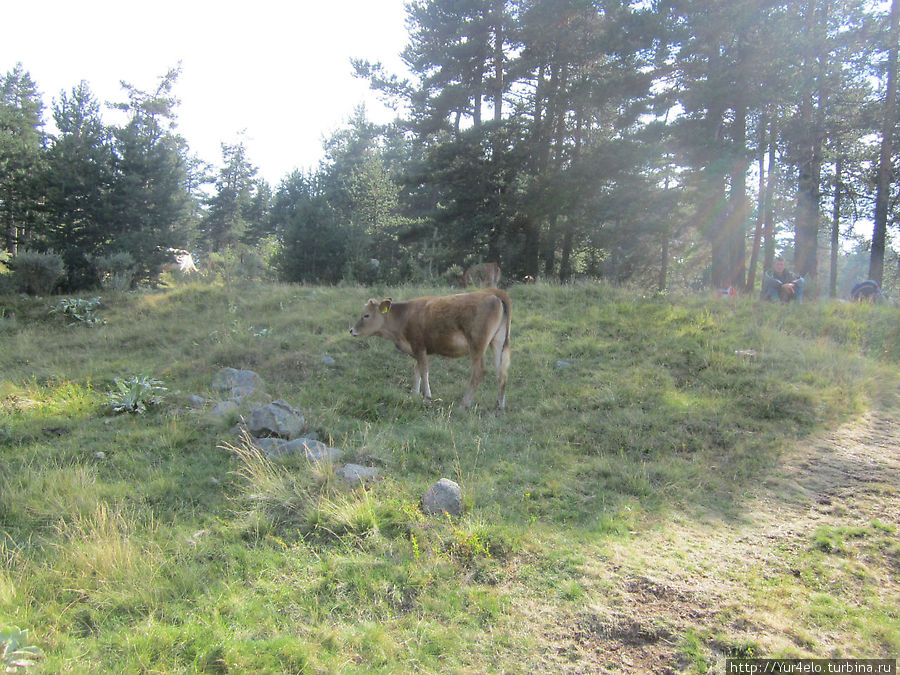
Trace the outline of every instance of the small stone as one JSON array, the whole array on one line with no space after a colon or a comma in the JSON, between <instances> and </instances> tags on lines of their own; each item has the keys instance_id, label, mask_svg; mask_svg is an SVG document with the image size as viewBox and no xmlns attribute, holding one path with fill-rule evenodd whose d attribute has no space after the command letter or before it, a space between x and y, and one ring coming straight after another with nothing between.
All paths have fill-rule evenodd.
<instances>
[{"instance_id":1,"label":"small stone","mask_svg":"<svg viewBox=\"0 0 900 675\"><path fill-rule=\"evenodd\" d=\"M379 470L373 467L367 467L356 464L346 464L337 471L336 473L347 480L354 483L357 482L365 483L373 480L377 477Z\"/></svg>"},{"instance_id":2,"label":"small stone","mask_svg":"<svg viewBox=\"0 0 900 675\"><path fill-rule=\"evenodd\" d=\"M261 391L264 387L262 379L257 373L247 370L239 370L232 368L224 368L215 375L212 384L212 388L223 396L240 401L257 391Z\"/></svg>"},{"instance_id":3,"label":"small stone","mask_svg":"<svg viewBox=\"0 0 900 675\"><path fill-rule=\"evenodd\" d=\"M248 432L257 437L274 436L289 439L297 438L302 430L305 423L304 418L300 411L281 400L276 400L269 404L251 410L247 423Z\"/></svg>"},{"instance_id":4,"label":"small stone","mask_svg":"<svg viewBox=\"0 0 900 675\"><path fill-rule=\"evenodd\" d=\"M218 402L211 414L216 417L223 418L229 417L237 413L239 409L238 403L231 399Z\"/></svg>"},{"instance_id":5,"label":"small stone","mask_svg":"<svg viewBox=\"0 0 900 675\"><path fill-rule=\"evenodd\" d=\"M423 511L429 515L438 515L446 513L452 516L458 516L462 514L462 501L461 490L458 484L448 479L442 478L430 487L426 492L423 498Z\"/></svg>"}]
</instances>

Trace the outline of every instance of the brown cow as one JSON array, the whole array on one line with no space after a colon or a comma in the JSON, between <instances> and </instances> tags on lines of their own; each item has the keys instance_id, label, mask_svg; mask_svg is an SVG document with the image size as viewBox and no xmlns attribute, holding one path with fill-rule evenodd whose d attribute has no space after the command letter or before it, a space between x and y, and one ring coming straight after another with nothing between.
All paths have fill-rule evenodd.
<instances>
[{"instance_id":1,"label":"brown cow","mask_svg":"<svg viewBox=\"0 0 900 675\"><path fill-rule=\"evenodd\" d=\"M492 288L498 288L500 283L501 275L501 270L498 264L492 262L490 263L481 263L473 265L466 269L463 275L463 286L468 287L472 285L482 285Z\"/></svg>"},{"instance_id":2,"label":"brown cow","mask_svg":"<svg viewBox=\"0 0 900 675\"><path fill-rule=\"evenodd\" d=\"M397 348L416 359L412 392L418 394L423 384L425 401L431 401L429 378L428 355L433 354L450 357L461 357L468 354L473 365L468 389L460 406L464 410L471 406L475 391L485 375L485 350L491 345L498 378L499 392L497 402L500 409L505 408L505 391L510 360L511 303L507 292L496 288L442 297L421 297L405 302L393 302L390 297L383 300L370 299L365 306L364 313L350 330L351 335L358 337L379 336L393 341Z\"/></svg>"}]
</instances>

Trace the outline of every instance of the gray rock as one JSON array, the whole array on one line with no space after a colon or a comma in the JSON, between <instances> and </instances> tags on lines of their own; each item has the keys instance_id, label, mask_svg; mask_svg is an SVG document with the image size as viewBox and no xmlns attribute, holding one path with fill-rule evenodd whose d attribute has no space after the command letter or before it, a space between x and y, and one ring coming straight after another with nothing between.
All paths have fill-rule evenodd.
<instances>
[{"instance_id":1,"label":"gray rock","mask_svg":"<svg viewBox=\"0 0 900 675\"><path fill-rule=\"evenodd\" d=\"M446 478L442 478L430 487L426 492L423 498L423 511L429 515L438 515L446 513L452 516L458 516L462 514L462 499L461 490L458 484Z\"/></svg>"},{"instance_id":2,"label":"gray rock","mask_svg":"<svg viewBox=\"0 0 900 675\"><path fill-rule=\"evenodd\" d=\"M328 355L323 355L322 359L321 360L324 365L328 366L332 366L336 365L336 360L332 357Z\"/></svg>"},{"instance_id":3,"label":"gray rock","mask_svg":"<svg viewBox=\"0 0 900 675\"><path fill-rule=\"evenodd\" d=\"M338 475L353 483L359 482L364 483L369 482L375 479L380 471L377 468L364 466L356 464L348 463L336 471Z\"/></svg>"},{"instance_id":4,"label":"gray rock","mask_svg":"<svg viewBox=\"0 0 900 675\"><path fill-rule=\"evenodd\" d=\"M232 368L224 368L215 375L212 384L212 389L221 397L235 400L239 402L257 391L261 391L264 387L261 377L255 372L248 370L239 370Z\"/></svg>"},{"instance_id":5,"label":"gray rock","mask_svg":"<svg viewBox=\"0 0 900 675\"><path fill-rule=\"evenodd\" d=\"M329 462L334 461L341 456L341 451L317 440L310 438L304 439L297 439L303 442L303 448L306 458L315 462Z\"/></svg>"},{"instance_id":6,"label":"gray rock","mask_svg":"<svg viewBox=\"0 0 900 675\"><path fill-rule=\"evenodd\" d=\"M211 413L214 417L225 418L237 413L239 409L238 404L233 400L225 400L217 403Z\"/></svg>"},{"instance_id":7,"label":"gray rock","mask_svg":"<svg viewBox=\"0 0 900 675\"><path fill-rule=\"evenodd\" d=\"M205 401L202 397L195 395L191 395L188 399L189 405L194 408L200 408L204 405Z\"/></svg>"},{"instance_id":8,"label":"gray rock","mask_svg":"<svg viewBox=\"0 0 900 675\"><path fill-rule=\"evenodd\" d=\"M308 460L315 462L329 462L337 460L341 453L338 449L330 447L319 441L309 438L300 438L289 441L277 438L260 438L254 440L254 445L264 451L269 458L277 458L296 453L303 453Z\"/></svg>"},{"instance_id":9,"label":"gray rock","mask_svg":"<svg viewBox=\"0 0 900 675\"><path fill-rule=\"evenodd\" d=\"M300 436L305 422L303 415L298 410L282 400L276 400L269 404L255 408L251 411L246 422L248 432L255 437L266 437L273 436L288 439L293 439Z\"/></svg>"}]
</instances>

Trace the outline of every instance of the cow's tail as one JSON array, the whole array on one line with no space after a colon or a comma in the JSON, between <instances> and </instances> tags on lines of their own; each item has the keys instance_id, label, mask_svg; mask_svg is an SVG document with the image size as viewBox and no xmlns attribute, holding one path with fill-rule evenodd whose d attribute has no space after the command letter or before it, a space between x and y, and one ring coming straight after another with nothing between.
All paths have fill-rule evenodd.
<instances>
[{"instance_id":1,"label":"cow's tail","mask_svg":"<svg viewBox=\"0 0 900 675\"><path fill-rule=\"evenodd\" d=\"M511 342L511 306L508 294L502 291L497 294L502 304L505 321L505 334L503 346L501 347L498 360L498 383L499 387L498 396L498 409L505 409L505 392L510 364Z\"/></svg>"},{"instance_id":2,"label":"cow's tail","mask_svg":"<svg viewBox=\"0 0 900 675\"><path fill-rule=\"evenodd\" d=\"M505 338L503 348L504 350L508 350L510 346L511 316L511 312L510 301L506 298L501 298L506 325Z\"/></svg>"}]
</instances>

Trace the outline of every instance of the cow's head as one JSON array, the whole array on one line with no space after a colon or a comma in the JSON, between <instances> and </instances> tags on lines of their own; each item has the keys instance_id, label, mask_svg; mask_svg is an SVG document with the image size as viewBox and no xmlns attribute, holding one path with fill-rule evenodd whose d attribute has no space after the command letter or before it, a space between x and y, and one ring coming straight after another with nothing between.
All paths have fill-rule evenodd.
<instances>
[{"instance_id":1,"label":"cow's head","mask_svg":"<svg viewBox=\"0 0 900 675\"><path fill-rule=\"evenodd\" d=\"M350 330L351 335L358 337L367 337L375 334L382 328L392 303L391 297L380 301L371 298L366 304L363 313Z\"/></svg>"}]
</instances>

